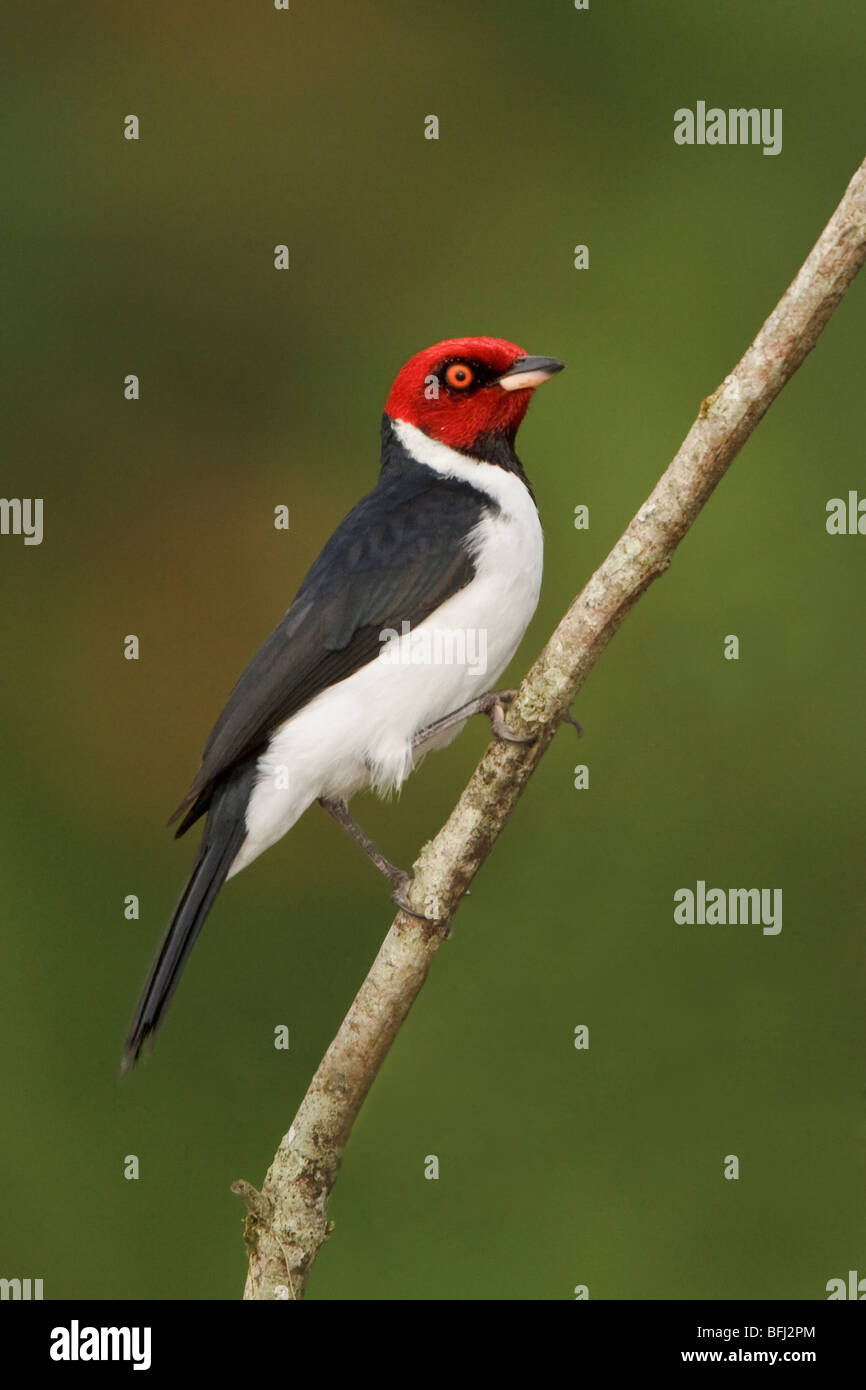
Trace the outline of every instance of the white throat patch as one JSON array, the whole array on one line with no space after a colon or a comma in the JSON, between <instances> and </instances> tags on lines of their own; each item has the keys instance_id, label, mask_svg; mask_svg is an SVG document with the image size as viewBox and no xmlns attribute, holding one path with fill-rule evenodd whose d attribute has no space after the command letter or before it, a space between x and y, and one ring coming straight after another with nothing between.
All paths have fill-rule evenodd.
<instances>
[{"instance_id":1,"label":"white throat patch","mask_svg":"<svg viewBox=\"0 0 866 1390\"><path fill-rule=\"evenodd\" d=\"M535 512L535 505L524 482L518 475L483 460L475 459L431 438L416 427L405 421L394 419L393 426L398 439L409 456L444 476L462 480L489 496L506 516L521 517L526 515L527 506Z\"/></svg>"}]
</instances>

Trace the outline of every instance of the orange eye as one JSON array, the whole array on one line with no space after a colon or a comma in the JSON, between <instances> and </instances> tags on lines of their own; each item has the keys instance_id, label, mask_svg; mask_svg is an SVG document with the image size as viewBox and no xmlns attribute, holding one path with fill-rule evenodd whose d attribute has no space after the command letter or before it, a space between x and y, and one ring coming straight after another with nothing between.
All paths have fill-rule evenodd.
<instances>
[{"instance_id":1,"label":"orange eye","mask_svg":"<svg viewBox=\"0 0 866 1390\"><path fill-rule=\"evenodd\" d=\"M474 374L471 368L464 363L453 363L445 370L445 382L450 388L461 390L468 388L474 380Z\"/></svg>"}]
</instances>

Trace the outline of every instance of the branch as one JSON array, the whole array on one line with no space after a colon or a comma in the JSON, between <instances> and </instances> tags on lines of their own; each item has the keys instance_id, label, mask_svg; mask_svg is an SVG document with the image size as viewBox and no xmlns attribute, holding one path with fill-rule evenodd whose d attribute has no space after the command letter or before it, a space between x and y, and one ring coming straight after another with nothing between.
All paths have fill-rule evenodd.
<instances>
[{"instance_id":1,"label":"branch","mask_svg":"<svg viewBox=\"0 0 866 1390\"><path fill-rule=\"evenodd\" d=\"M450 922L587 675L637 599L668 566L676 548L751 432L807 355L866 258L866 164L864 160L805 264L741 360L713 394L705 399L680 450L599 569L572 604L522 684L507 718L515 732L536 735L531 744L491 742L447 822L416 860L410 903L429 917ZM259 1195L248 1183L233 1185L248 1207L245 1237L250 1256L244 1299L302 1298L313 1261L330 1231L326 1207L355 1118L424 980L447 929L398 912L364 983L317 1070L288 1134L282 1139Z\"/></svg>"}]
</instances>

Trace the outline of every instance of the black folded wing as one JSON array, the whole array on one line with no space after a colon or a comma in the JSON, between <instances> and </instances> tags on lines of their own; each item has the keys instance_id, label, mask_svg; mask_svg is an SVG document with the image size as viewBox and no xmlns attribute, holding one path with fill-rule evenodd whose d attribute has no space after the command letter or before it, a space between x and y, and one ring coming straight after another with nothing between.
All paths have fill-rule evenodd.
<instances>
[{"instance_id":1,"label":"black folded wing","mask_svg":"<svg viewBox=\"0 0 866 1390\"><path fill-rule=\"evenodd\" d=\"M201 766L189 792L170 820L184 817L176 833L180 836L208 809L215 785L238 762L263 750L272 731L324 689L344 679L375 658L382 645L382 629L400 630L404 620L414 627L472 579L475 568L466 542L486 509L494 505L486 495L459 481L447 479L414 462L389 475L384 471L375 490L359 502L339 526L308 573L292 605L236 683L206 745Z\"/></svg>"}]
</instances>

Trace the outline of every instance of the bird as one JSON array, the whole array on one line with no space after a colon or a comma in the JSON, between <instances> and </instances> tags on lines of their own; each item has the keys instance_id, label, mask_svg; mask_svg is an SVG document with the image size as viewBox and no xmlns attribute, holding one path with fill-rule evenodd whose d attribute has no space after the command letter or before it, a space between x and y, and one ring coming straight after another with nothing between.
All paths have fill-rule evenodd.
<instances>
[{"instance_id":1,"label":"bird","mask_svg":"<svg viewBox=\"0 0 866 1390\"><path fill-rule=\"evenodd\" d=\"M553 357L533 356L505 339L481 336L446 339L411 356L394 379L381 421L381 460L377 484L340 523L309 570L286 613L238 679L207 741L198 773L172 819L178 837L206 817L194 864L149 972L127 1034L120 1072L128 1072L160 1027L196 939L223 885L282 837L316 801L348 831L392 884L394 902L419 917L406 896L412 880L383 856L348 811L349 798L365 788L382 795L398 790L426 753L452 742L472 713L486 712L500 737L513 737L503 714L510 694L491 689L514 654L537 607L542 577L543 535L533 490L515 450L515 437L535 391L566 365Z\"/></svg>"}]
</instances>

